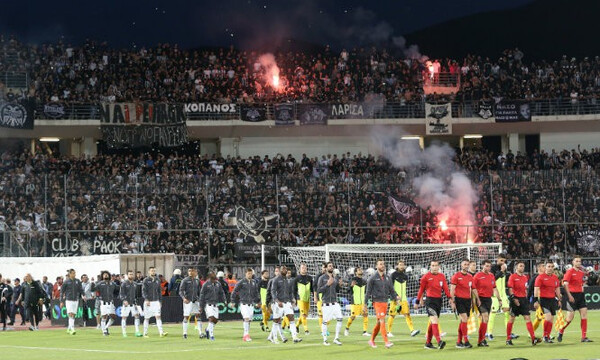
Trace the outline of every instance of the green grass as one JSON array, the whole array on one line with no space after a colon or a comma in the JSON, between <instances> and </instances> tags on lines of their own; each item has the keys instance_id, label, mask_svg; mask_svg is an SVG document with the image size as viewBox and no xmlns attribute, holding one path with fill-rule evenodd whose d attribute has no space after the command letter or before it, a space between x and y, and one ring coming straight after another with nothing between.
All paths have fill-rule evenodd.
<instances>
[{"instance_id":1,"label":"green grass","mask_svg":"<svg viewBox=\"0 0 600 360\"><path fill-rule=\"evenodd\" d=\"M361 336L362 323L359 319L352 324L350 337L341 337L344 346L323 346L321 337L318 333L316 319L309 322L310 336L303 336L304 342L297 344L290 343L275 345L268 343L257 322L252 323L251 334L254 342L244 344L241 340L242 331L241 322L218 323L215 332L216 342L201 340L195 335L185 340L181 338L181 324L170 324L165 327L169 334L167 338L158 338L156 327L151 327L149 339L133 337L133 326L128 327L130 334L128 338L123 338L120 333L120 326L112 326L111 337L103 337L99 330L79 328L75 336L68 335L64 329L43 330L38 332L0 332L0 359L36 360L75 359L89 360L102 359L150 360L203 359L306 359L310 360L325 359L335 360L342 359L364 360L377 359L462 359L508 359L518 357L530 359L585 359L600 358L600 311L591 311L589 318L589 336L595 343L581 344L578 314L565 334L563 343L530 345L523 320L518 318L514 329L521 337L514 341L515 346L510 348L504 345L504 320L502 316L497 317L495 329L496 340L492 341L489 348L455 349L457 322L453 316L443 316L441 322L443 331L449 332L445 338L448 344L446 349L433 351L423 349L424 339L423 334L410 338L403 318L398 317L394 325L394 347L388 350L383 347L381 336L377 337L378 349L370 349L367 344L368 338ZM426 324L426 317L413 317L416 328L424 331ZM197 334L190 325L190 334ZM370 319L370 329L374 324L374 319ZM331 324L330 331L334 331L335 324ZM542 333L539 327L537 333Z\"/></svg>"}]
</instances>

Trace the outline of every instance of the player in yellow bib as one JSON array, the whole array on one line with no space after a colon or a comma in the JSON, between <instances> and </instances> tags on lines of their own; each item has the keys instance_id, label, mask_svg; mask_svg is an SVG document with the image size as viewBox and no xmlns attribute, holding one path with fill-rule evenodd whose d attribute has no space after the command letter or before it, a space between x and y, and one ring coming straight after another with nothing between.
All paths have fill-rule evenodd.
<instances>
[{"instance_id":1,"label":"player in yellow bib","mask_svg":"<svg viewBox=\"0 0 600 360\"><path fill-rule=\"evenodd\" d=\"M298 305L300 316L297 327L299 333L300 324L304 326L305 335L309 335L307 318L309 313L310 305L310 300L314 287L312 277L308 275L307 266L304 262L300 266L300 275L296 277L295 282L295 286L298 297L297 305Z\"/></svg>"},{"instance_id":2,"label":"player in yellow bib","mask_svg":"<svg viewBox=\"0 0 600 360\"><path fill-rule=\"evenodd\" d=\"M262 331L270 331L268 324L269 319L271 315L270 306L269 308L268 291L269 275L270 275L268 270L263 270L261 274L261 279L259 283L260 294L262 315L263 319L262 320L261 327Z\"/></svg>"},{"instance_id":3,"label":"player in yellow bib","mask_svg":"<svg viewBox=\"0 0 600 360\"><path fill-rule=\"evenodd\" d=\"M361 267L357 267L354 271L354 276L350 285L351 295L351 315L348 319L345 330L344 335L348 337L350 325L359 315L363 315L363 336L368 336L372 335L367 332L368 326L368 312L362 311L365 304L365 294L367 282L363 278L363 271Z\"/></svg>"},{"instance_id":4,"label":"player in yellow bib","mask_svg":"<svg viewBox=\"0 0 600 360\"><path fill-rule=\"evenodd\" d=\"M410 308L408 303L407 292L408 277L406 273L406 265L403 260L399 260L397 264L396 271L392 272L391 279L396 293L400 296L401 300L397 301L394 300L390 301L387 326L388 337L393 337L392 328L395 316L399 313L404 316L412 337L417 336L420 332L420 330L415 330L410 313Z\"/></svg>"}]
</instances>

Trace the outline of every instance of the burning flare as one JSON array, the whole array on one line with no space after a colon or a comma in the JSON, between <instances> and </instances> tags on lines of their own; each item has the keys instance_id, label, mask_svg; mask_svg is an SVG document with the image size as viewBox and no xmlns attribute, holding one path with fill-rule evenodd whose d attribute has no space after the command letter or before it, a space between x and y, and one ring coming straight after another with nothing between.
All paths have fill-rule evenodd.
<instances>
[{"instance_id":1,"label":"burning flare","mask_svg":"<svg viewBox=\"0 0 600 360\"><path fill-rule=\"evenodd\" d=\"M444 220L440 221L440 222L439 226L442 231L444 231L448 230L448 227L445 220Z\"/></svg>"}]
</instances>

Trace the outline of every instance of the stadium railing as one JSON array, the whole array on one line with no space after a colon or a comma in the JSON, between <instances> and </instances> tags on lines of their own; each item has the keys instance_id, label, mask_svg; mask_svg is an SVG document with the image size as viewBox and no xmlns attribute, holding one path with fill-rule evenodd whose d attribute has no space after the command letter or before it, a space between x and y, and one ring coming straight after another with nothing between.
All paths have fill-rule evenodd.
<instances>
[{"instance_id":1,"label":"stadium railing","mask_svg":"<svg viewBox=\"0 0 600 360\"><path fill-rule=\"evenodd\" d=\"M19 89L24 89L28 88L29 84L29 77L27 72L23 71L7 71L0 74L0 83L4 84L4 86L8 88Z\"/></svg>"}]
</instances>

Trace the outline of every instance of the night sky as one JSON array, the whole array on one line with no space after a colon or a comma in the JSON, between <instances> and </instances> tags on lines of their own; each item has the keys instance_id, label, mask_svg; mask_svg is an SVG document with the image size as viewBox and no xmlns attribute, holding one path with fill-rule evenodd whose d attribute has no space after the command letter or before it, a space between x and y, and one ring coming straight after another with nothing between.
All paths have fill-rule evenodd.
<instances>
[{"instance_id":1,"label":"night sky","mask_svg":"<svg viewBox=\"0 0 600 360\"><path fill-rule=\"evenodd\" d=\"M3 1L0 7L0 33L17 35L20 40L30 43L54 42L60 39L67 43L79 44L87 38L104 41L116 47L151 46L161 42L177 43L184 48L232 45L243 48L275 48L288 38L338 48L389 42L394 37L449 20L486 11L508 9L530 3L534 0L375 0L367 1L345 0L300 0L296 1L276 0L222 0L200 1L182 0L166 1L148 0L142 1L114 0L92 1Z\"/></svg>"}]
</instances>

